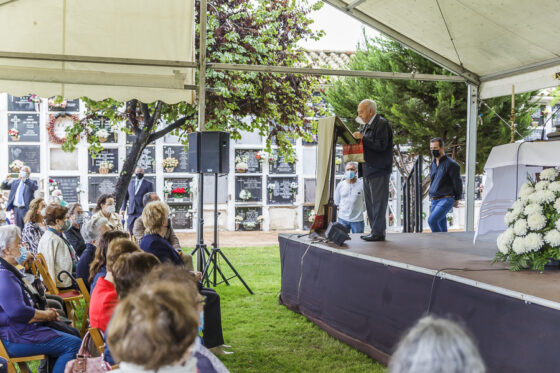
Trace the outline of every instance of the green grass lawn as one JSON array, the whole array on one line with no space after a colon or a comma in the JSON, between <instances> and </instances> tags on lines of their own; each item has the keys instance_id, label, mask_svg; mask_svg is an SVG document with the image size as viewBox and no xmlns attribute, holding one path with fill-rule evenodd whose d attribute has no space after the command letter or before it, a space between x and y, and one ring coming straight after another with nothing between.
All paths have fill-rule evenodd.
<instances>
[{"instance_id":1,"label":"green grass lawn","mask_svg":"<svg viewBox=\"0 0 560 373\"><path fill-rule=\"evenodd\" d=\"M219 356L232 373L239 372L386 372L385 367L349 346L338 341L301 315L293 312L278 303L280 288L280 268L279 247L236 248L226 248L222 250L256 294L251 296L238 279L231 280L231 287L224 284L215 287L221 297L223 330L226 344L233 345L234 355ZM227 265L222 261L220 268L226 269ZM227 271L226 275L232 275L232 271Z\"/></svg>"}]
</instances>

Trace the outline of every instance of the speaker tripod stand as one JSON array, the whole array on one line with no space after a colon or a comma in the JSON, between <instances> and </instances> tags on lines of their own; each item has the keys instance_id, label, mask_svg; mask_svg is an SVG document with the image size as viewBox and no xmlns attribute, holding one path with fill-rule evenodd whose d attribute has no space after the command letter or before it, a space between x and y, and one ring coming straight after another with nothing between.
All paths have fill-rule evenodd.
<instances>
[{"instance_id":1,"label":"speaker tripod stand","mask_svg":"<svg viewBox=\"0 0 560 373\"><path fill-rule=\"evenodd\" d=\"M199 173L199 212L198 220L199 238L196 246L191 255L197 254L197 262L198 270L202 272L202 278L201 283L209 287L210 285L214 286L224 283L229 286L229 280L238 277L250 294L254 294L248 285L226 256L218 246L218 173L214 173L214 216L213 241L211 250L209 251L203 240L203 174ZM235 275L228 278L224 274L218 263L218 259L222 259ZM222 278L218 283L218 274Z\"/></svg>"}]
</instances>

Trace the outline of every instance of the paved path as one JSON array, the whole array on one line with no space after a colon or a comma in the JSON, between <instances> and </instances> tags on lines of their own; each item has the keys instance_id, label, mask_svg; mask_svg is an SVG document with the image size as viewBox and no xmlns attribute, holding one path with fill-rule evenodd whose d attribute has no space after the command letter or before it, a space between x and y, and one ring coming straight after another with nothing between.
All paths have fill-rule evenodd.
<instances>
[{"instance_id":1,"label":"paved path","mask_svg":"<svg viewBox=\"0 0 560 373\"><path fill-rule=\"evenodd\" d=\"M223 232L218 232L218 241L219 247L238 247L271 246L278 245L278 234L285 233L296 233L301 234L307 232L299 231L274 231L270 232L254 231L244 232L246 231L235 232L225 231ZM187 233L177 233L182 247L194 247L196 243L196 233L192 232ZM213 243L213 232L204 232L204 243L209 246Z\"/></svg>"}]
</instances>

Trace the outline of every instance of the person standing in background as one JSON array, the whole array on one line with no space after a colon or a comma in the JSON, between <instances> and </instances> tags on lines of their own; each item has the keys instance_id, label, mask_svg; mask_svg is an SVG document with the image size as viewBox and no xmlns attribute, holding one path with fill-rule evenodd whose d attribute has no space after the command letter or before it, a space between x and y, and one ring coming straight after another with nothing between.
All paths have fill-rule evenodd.
<instances>
[{"instance_id":1,"label":"person standing in background","mask_svg":"<svg viewBox=\"0 0 560 373\"><path fill-rule=\"evenodd\" d=\"M371 231L370 235L362 235L361 238L367 241L384 241L386 229L386 216L389 194L389 182L392 171L393 149L393 132L387 120L377 113L377 107L374 101L366 99L359 104L357 122L363 125L361 131L353 133L354 138L362 140L365 163L362 164L365 202Z\"/></svg>"},{"instance_id":2,"label":"person standing in background","mask_svg":"<svg viewBox=\"0 0 560 373\"><path fill-rule=\"evenodd\" d=\"M338 184L335 191L334 202L338 209L338 222L342 223L346 228L348 232L357 233L364 233L364 223L363 214L365 210L365 203L363 189L363 178L358 178L357 171L358 164L355 162L349 162L345 167L345 179Z\"/></svg>"},{"instance_id":3,"label":"person standing in background","mask_svg":"<svg viewBox=\"0 0 560 373\"><path fill-rule=\"evenodd\" d=\"M457 207L462 194L462 181L460 173L460 166L452 159L445 155L445 149L443 140L439 136L430 141L430 150L434 159L430 167L431 186L430 184L429 194L431 202L430 209L430 214L428 221L432 232L447 232L447 214L453 207Z\"/></svg>"},{"instance_id":4,"label":"person standing in background","mask_svg":"<svg viewBox=\"0 0 560 373\"><path fill-rule=\"evenodd\" d=\"M136 219L142 215L143 207L143 198L146 193L154 192L154 186L152 182L144 179L144 171L142 167L136 167L136 178L130 182L121 210L121 217L123 217L126 209L128 216L127 227L131 235L133 234L134 223ZM128 210L127 207L127 201L128 203Z\"/></svg>"},{"instance_id":5,"label":"person standing in background","mask_svg":"<svg viewBox=\"0 0 560 373\"><path fill-rule=\"evenodd\" d=\"M19 176L17 180L12 180L12 176L8 175L5 181L0 185L1 189L10 190L8 201L6 208L7 211L13 211L14 215L14 222L19 228L23 230L24 224L24 218L29 208L30 203L34 198L34 194L38 187L37 182L33 180L29 179L31 172L30 166L23 166L19 173Z\"/></svg>"}]
</instances>

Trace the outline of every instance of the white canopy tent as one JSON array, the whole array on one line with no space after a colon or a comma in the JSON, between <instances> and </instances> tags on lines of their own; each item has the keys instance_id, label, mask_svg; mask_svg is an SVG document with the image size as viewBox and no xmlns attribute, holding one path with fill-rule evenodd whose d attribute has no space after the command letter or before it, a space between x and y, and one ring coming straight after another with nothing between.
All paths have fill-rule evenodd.
<instances>
[{"instance_id":1,"label":"white canopy tent","mask_svg":"<svg viewBox=\"0 0 560 373\"><path fill-rule=\"evenodd\" d=\"M557 36L560 32L558 1L544 0L536 2L519 1L457 0L410 0L394 1L370 0L324 0L329 4L354 17L460 76L464 77L469 84L468 91L469 95L467 119L466 200L466 231L474 231L474 185L476 154L476 124L478 97L489 98L511 94L513 85L517 93L558 86L560 82L557 74L560 70L560 40Z\"/></svg>"},{"instance_id":2,"label":"white canopy tent","mask_svg":"<svg viewBox=\"0 0 560 373\"><path fill-rule=\"evenodd\" d=\"M60 95L69 98L85 96L95 99L112 98L123 101L136 98L144 102L160 100L170 103L182 101L193 102L194 61L193 42L194 27L193 22L194 0L168 0L161 2L146 0L98 0L94 1L78 0L13 0L0 2L0 32L4 36L0 41L0 86L2 91L16 95L35 94L46 97Z\"/></svg>"}]
</instances>

